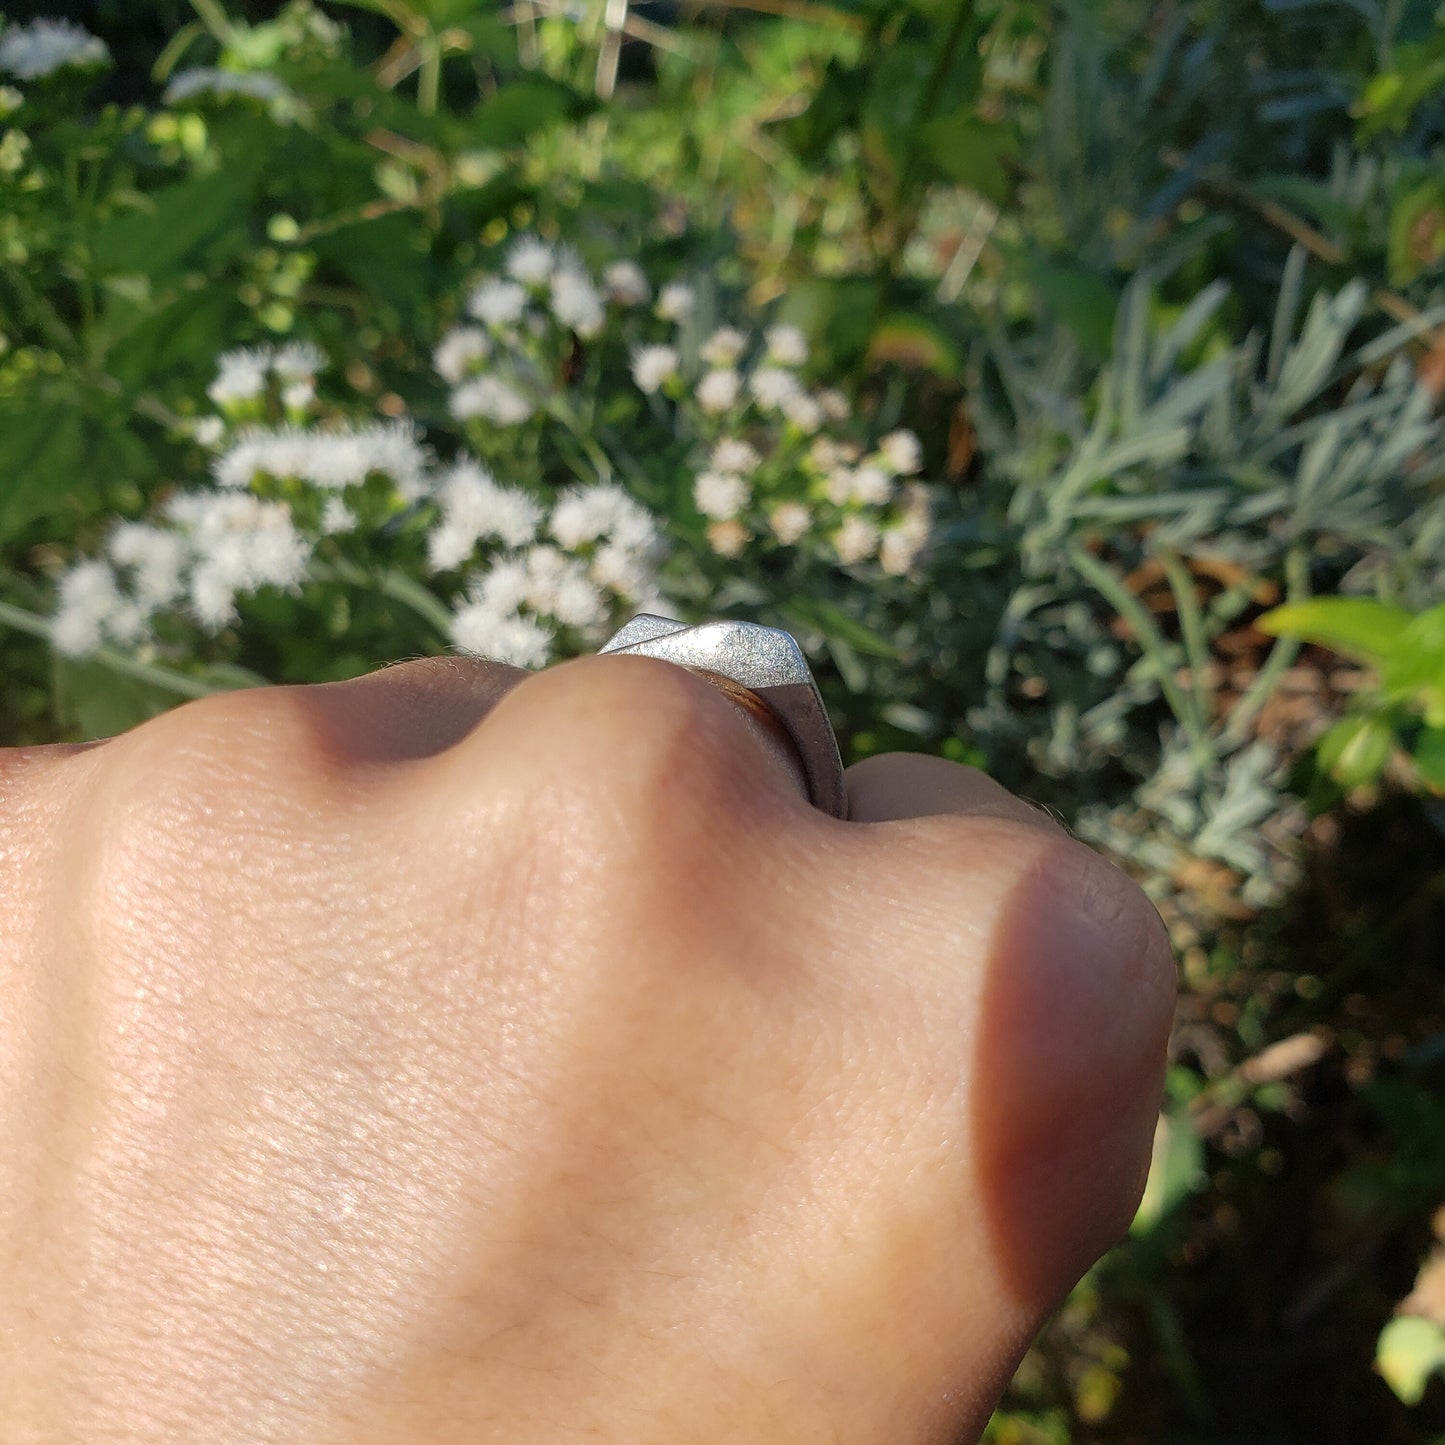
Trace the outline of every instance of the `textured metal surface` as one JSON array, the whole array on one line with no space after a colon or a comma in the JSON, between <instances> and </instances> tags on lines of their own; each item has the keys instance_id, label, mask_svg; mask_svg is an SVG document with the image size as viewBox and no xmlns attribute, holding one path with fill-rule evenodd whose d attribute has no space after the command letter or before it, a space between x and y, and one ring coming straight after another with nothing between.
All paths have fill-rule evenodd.
<instances>
[{"instance_id":1,"label":"textured metal surface","mask_svg":"<svg viewBox=\"0 0 1445 1445\"><path fill-rule=\"evenodd\" d=\"M838 818L846 817L846 794L841 757L825 707L799 645L788 632L747 622L721 621L692 626L651 614L636 616L600 649L600 653L650 656L727 678L750 691L781 726L797 752L812 804Z\"/></svg>"}]
</instances>

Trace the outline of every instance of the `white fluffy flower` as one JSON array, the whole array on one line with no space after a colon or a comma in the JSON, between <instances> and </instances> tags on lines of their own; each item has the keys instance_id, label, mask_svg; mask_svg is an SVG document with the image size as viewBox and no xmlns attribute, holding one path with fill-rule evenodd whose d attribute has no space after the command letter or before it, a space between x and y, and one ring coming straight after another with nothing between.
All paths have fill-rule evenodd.
<instances>
[{"instance_id":1,"label":"white fluffy flower","mask_svg":"<svg viewBox=\"0 0 1445 1445\"><path fill-rule=\"evenodd\" d=\"M884 571L895 576L902 576L911 571L916 560L928 544L932 527L932 506L928 489L916 482L906 486L901 519L883 532L880 547L880 563Z\"/></svg>"},{"instance_id":2,"label":"white fluffy flower","mask_svg":"<svg viewBox=\"0 0 1445 1445\"><path fill-rule=\"evenodd\" d=\"M833 542L839 561L846 566L865 560L876 552L879 542L879 532L876 526L857 514L846 518L841 526L834 535Z\"/></svg>"},{"instance_id":3,"label":"white fluffy flower","mask_svg":"<svg viewBox=\"0 0 1445 1445\"><path fill-rule=\"evenodd\" d=\"M765 332L766 353L769 360L779 366L788 367L800 367L808 361L809 351L804 333L794 325L775 325Z\"/></svg>"},{"instance_id":4,"label":"white fluffy flower","mask_svg":"<svg viewBox=\"0 0 1445 1445\"><path fill-rule=\"evenodd\" d=\"M645 274L639 265L630 261L617 261L607 266L603 274L604 285L609 298L619 306L629 307L644 304L650 299L651 289Z\"/></svg>"},{"instance_id":5,"label":"white fluffy flower","mask_svg":"<svg viewBox=\"0 0 1445 1445\"><path fill-rule=\"evenodd\" d=\"M281 403L288 413L296 413L305 412L315 399L315 387L313 381L310 377L288 383L281 391Z\"/></svg>"},{"instance_id":6,"label":"white fluffy flower","mask_svg":"<svg viewBox=\"0 0 1445 1445\"><path fill-rule=\"evenodd\" d=\"M555 505L548 523L550 534L565 548L574 550L595 541L609 532L613 513L611 489L601 485L575 489L564 495Z\"/></svg>"},{"instance_id":7,"label":"white fluffy flower","mask_svg":"<svg viewBox=\"0 0 1445 1445\"><path fill-rule=\"evenodd\" d=\"M745 478L728 473L705 471L694 480L693 495L695 503L701 515L718 520L726 520L736 517L748 503L751 488Z\"/></svg>"},{"instance_id":8,"label":"white fluffy flower","mask_svg":"<svg viewBox=\"0 0 1445 1445\"><path fill-rule=\"evenodd\" d=\"M865 462L852 471L848 489L848 499L863 505L882 506L891 498L893 487L892 478L880 467Z\"/></svg>"},{"instance_id":9,"label":"white fluffy flower","mask_svg":"<svg viewBox=\"0 0 1445 1445\"><path fill-rule=\"evenodd\" d=\"M550 657L551 633L534 619L513 614L499 613L485 603L473 601L462 605L452 616L451 639L462 652L519 667L534 668L544 666Z\"/></svg>"},{"instance_id":10,"label":"white fluffy flower","mask_svg":"<svg viewBox=\"0 0 1445 1445\"><path fill-rule=\"evenodd\" d=\"M597 548L589 567L589 574L598 585L620 597L636 603L651 592L656 583L651 570L633 549L616 542L607 542Z\"/></svg>"},{"instance_id":11,"label":"white fluffy flower","mask_svg":"<svg viewBox=\"0 0 1445 1445\"><path fill-rule=\"evenodd\" d=\"M783 398L781 405L781 411L789 423L805 436L815 433L823 423L823 413L820 404L806 393L800 390Z\"/></svg>"},{"instance_id":12,"label":"white fluffy flower","mask_svg":"<svg viewBox=\"0 0 1445 1445\"><path fill-rule=\"evenodd\" d=\"M321 532L326 535L334 535L354 530L358 523L358 518L349 506L338 496L333 495L327 498L321 514L320 525Z\"/></svg>"},{"instance_id":13,"label":"white fluffy flower","mask_svg":"<svg viewBox=\"0 0 1445 1445\"><path fill-rule=\"evenodd\" d=\"M284 589L294 588L304 578L311 555L311 545L295 528L290 521L289 508L282 508L279 515L264 519L249 538L249 581L253 587L267 585Z\"/></svg>"},{"instance_id":14,"label":"white fluffy flower","mask_svg":"<svg viewBox=\"0 0 1445 1445\"><path fill-rule=\"evenodd\" d=\"M781 544L793 545L812 528L813 516L807 505L796 501L789 501L779 505L770 513L769 522L774 535Z\"/></svg>"},{"instance_id":15,"label":"white fluffy flower","mask_svg":"<svg viewBox=\"0 0 1445 1445\"><path fill-rule=\"evenodd\" d=\"M830 468L825 479L824 488L826 497L833 505L841 507L845 505L852 499L853 481L852 468L840 462Z\"/></svg>"},{"instance_id":16,"label":"white fluffy flower","mask_svg":"<svg viewBox=\"0 0 1445 1445\"><path fill-rule=\"evenodd\" d=\"M291 342L278 349L272 356L271 369L278 378L288 382L309 381L324 367L325 357L319 348L310 342Z\"/></svg>"},{"instance_id":17,"label":"white fluffy flower","mask_svg":"<svg viewBox=\"0 0 1445 1445\"><path fill-rule=\"evenodd\" d=\"M762 458L756 449L746 441L736 438L722 438L714 445L709 459L710 467L716 471L750 475L761 465Z\"/></svg>"},{"instance_id":18,"label":"white fluffy flower","mask_svg":"<svg viewBox=\"0 0 1445 1445\"><path fill-rule=\"evenodd\" d=\"M495 537L513 548L533 541L542 515L540 506L524 492L500 486L484 467L464 456L445 474L435 490L441 517L440 524L428 534L428 558L433 570L450 570L469 558L481 537Z\"/></svg>"},{"instance_id":19,"label":"white fluffy flower","mask_svg":"<svg viewBox=\"0 0 1445 1445\"><path fill-rule=\"evenodd\" d=\"M753 372L749 380L749 388L759 407L766 411L779 410L789 399L798 395L802 387L793 372L774 367L762 367Z\"/></svg>"},{"instance_id":20,"label":"white fluffy flower","mask_svg":"<svg viewBox=\"0 0 1445 1445\"><path fill-rule=\"evenodd\" d=\"M741 389L741 377L735 369L712 369L699 382L696 389L696 397L699 407L708 415L719 415L731 409L737 403Z\"/></svg>"},{"instance_id":21,"label":"white fluffy flower","mask_svg":"<svg viewBox=\"0 0 1445 1445\"><path fill-rule=\"evenodd\" d=\"M524 287L514 281L492 278L488 278L475 287L467 301L467 309L470 315L495 330L514 326L520 319L527 303L527 293Z\"/></svg>"},{"instance_id":22,"label":"white fluffy flower","mask_svg":"<svg viewBox=\"0 0 1445 1445\"><path fill-rule=\"evenodd\" d=\"M208 449L215 448L222 440L225 433L225 424L222 418L212 415L199 418L192 424L192 435L198 444Z\"/></svg>"},{"instance_id":23,"label":"white fluffy flower","mask_svg":"<svg viewBox=\"0 0 1445 1445\"><path fill-rule=\"evenodd\" d=\"M433 366L438 374L453 387L459 384L491 353L491 342L485 330L476 326L460 326L451 329L443 335L432 353Z\"/></svg>"},{"instance_id":24,"label":"white fluffy flower","mask_svg":"<svg viewBox=\"0 0 1445 1445\"><path fill-rule=\"evenodd\" d=\"M110 58L108 48L102 40L68 20L40 18L26 24L8 27L0 37L0 68L21 80L38 79L65 67L84 67L103 64Z\"/></svg>"},{"instance_id":25,"label":"white fluffy flower","mask_svg":"<svg viewBox=\"0 0 1445 1445\"><path fill-rule=\"evenodd\" d=\"M273 355L267 348L241 348L224 353L217 358L217 374L206 393L216 405L222 406L254 400L264 393Z\"/></svg>"},{"instance_id":26,"label":"white fluffy flower","mask_svg":"<svg viewBox=\"0 0 1445 1445\"><path fill-rule=\"evenodd\" d=\"M674 347L663 345L644 345L635 349L632 354L631 369L635 384L646 394L655 394L662 385L676 374L679 363L679 355Z\"/></svg>"},{"instance_id":27,"label":"white fluffy flower","mask_svg":"<svg viewBox=\"0 0 1445 1445\"><path fill-rule=\"evenodd\" d=\"M582 270L569 267L558 270L552 277L550 298L551 310L559 325L571 330L584 339L591 339L600 334L605 324L605 312L602 298L590 279Z\"/></svg>"},{"instance_id":28,"label":"white fluffy flower","mask_svg":"<svg viewBox=\"0 0 1445 1445\"><path fill-rule=\"evenodd\" d=\"M291 590L305 578L311 555L311 545L294 527L287 504L263 501L243 492L216 495L175 497L166 505L166 512L188 536L196 560L188 582L188 602L193 615L203 628L215 632L235 618L235 595L268 586Z\"/></svg>"},{"instance_id":29,"label":"white fluffy flower","mask_svg":"<svg viewBox=\"0 0 1445 1445\"><path fill-rule=\"evenodd\" d=\"M483 604L496 616L515 614L525 604L530 586L526 558L518 555L498 559L485 574L473 576L468 589L470 600Z\"/></svg>"},{"instance_id":30,"label":"white fluffy flower","mask_svg":"<svg viewBox=\"0 0 1445 1445\"><path fill-rule=\"evenodd\" d=\"M922 469L922 449L917 437L911 430L899 429L883 437L879 443L879 452L884 462L896 475L903 476L913 475Z\"/></svg>"},{"instance_id":31,"label":"white fluffy flower","mask_svg":"<svg viewBox=\"0 0 1445 1445\"><path fill-rule=\"evenodd\" d=\"M881 535L879 558L883 572L893 576L904 576L911 570L926 541L926 535L906 525L886 528Z\"/></svg>"},{"instance_id":32,"label":"white fluffy flower","mask_svg":"<svg viewBox=\"0 0 1445 1445\"><path fill-rule=\"evenodd\" d=\"M818 399L826 417L831 421L840 422L847 420L851 412L851 406L845 393L836 388L828 388L818 393Z\"/></svg>"},{"instance_id":33,"label":"white fluffy flower","mask_svg":"<svg viewBox=\"0 0 1445 1445\"><path fill-rule=\"evenodd\" d=\"M696 294L692 287L683 283L674 282L663 286L658 295L655 310L657 316L662 319L680 323L691 315L696 303Z\"/></svg>"},{"instance_id":34,"label":"white fluffy flower","mask_svg":"<svg viewBox=\"0 0 1445 1445\"><path fill-rule=\"evenodd\" d=\"M736 520L729 519L711 522L706 529L707 540L712 549L721 556L728 558L735 558L741 554L750 539L749 530Z\"/></svg>"},{"instance_id":35,"label":"white fluffy flower","mask_svg":"<svg viewBox=\"0 0 1445 1445\"><path fill-rule=\"evenodd\" d=\"M527 422L534 414L533 404L514 387L496 377L482 376L467 382L452 392L450 399L450 409L454 417L463 421L479 416L499 426L514 426Z\"/></svg>"},{"instance_id":36,"label":"white fluffy flower","mask_svg":"<svg viewBox=\"0 0 1445 1445\"><path fill-rule=\"evenodd\" d=\"M77 657L91 653L101 646L106 630L106 623L123 601L110 565L102 561L87 560L76 564L59 578L57 612L51 623L51 641L57 652L64 656Z\"/></svg>"},{"instance_id":37,"label":"white fluffy flower","mask_svg":"<svg viewBox=\"0 0 1445 1445\"><path fill-rule=\"evenodd\" d=\"M594 628L607 619L607 609L601 591L582 568L577 574L569 574L558 583L554 591L550 614L563 625L584 630Z\"/></svg>"},{"instance_id":38,"label":"white fluffy flower","mask_svg":"<svg viewBox=\"0 0 1445 1445\"><path fill-rule=\"evenodd\" d=\"M269 104L295 102L294 93L275 76L266 72L237 72L207 67L194 67L175 72L162 97L165 104L174 104L204 94L226 99L235 96L243 96Z\"/></svg>"},{"instance_id":39,"label":"white fluffy flower","mask_svg":"<svg viewBox=\"0 0 1445 1445\"><path fill-rule=\"evenodd\" d=\"M732 367L737 363L747 345L748 338L745 333L735 327L722 327L712 333L699 349L699 358L708 365L715 367Z\"/></svg>"},{"instance_id":40,"label":"white fluffy flower","mask_svg":"<svg viewBox=\"0 0 1445 1445\"><path fill-rule=\"evenodd\" d=\"M113 563L131 570L133 592L142 606L153 610L174 600L181 592L188 551L184 538L174 531L138 522L122 522L115 527L107 543L107 553Z\"/></svg>"},{"instance_id":41,"label":"white fluffy flower","mask_svg":"<svg viewBox=\"0 0 1445 1445\"><path fill-rule=\"evenodd\" d=\"M818 436L811 442L808 452L809 461L819 472L825 474L831 471L842 459L838 443L832 438L825 436Z\"/></svg>"},{"instance_id":42,"label":"white fluffy flower","mask_svg":"<svg viewBox=\"0 0 1445 1445\"><path fill-rule=\"evenodd\" d=\"M554 507L548 526L552 536L566 549L574 550L605 537L637 556L648 554L657 546L657 525L652 516L621 487L609 483L572 489L562 496Z\"/></svg>"},{"instance_id":43,"label":"white fluffy flower","mask_svg":"<svg viewBox=\"0 0 1445 1445\"><path fill-rule=\"evenodd\" d=\"M550 546L543 545L531 548L526 559L526 604L535 612L551 617L564 626L586 629L594 627L605 619L606 610L601 592L589 576L585 565L578 559Z\"/></svg>"},{"instance_id":44,"label":"white fluffy flower","mask_svg":"<svg viewBox=\"0 0 1445 1445\"><path fill-rule=\"evenodd\" d=\"M555 262L553 249L540 237L525 235L518 238L509 249L505 266L508 276L527 286L540 287L546 283L552 274Z\"/></svg>"},{"instance_id":45,"label":"white fluffy flower","mask_svg":"<svg viewBox=\"0 0 1445 1445\"><path fill-rule=\"evenodd\" d=\"M390 477L399 495L413 501L424 493L426 456L410 423L397 421L332 432L291 427L245 429L213 465L213 473L219 485L236 490L250 486L257 475L294 478L326 490L339 490L362 483L373 471Z\"/></svg>"},{"instance_id":46,"label":"white fluffy flower","mask_svg":"<svg viewBox=\"0 0 1445 1445\"><path fill-rule=\"evenodd\" d=\"M189 590L189 607L194 618L205 631L217 632L236 617L235 598L236 586L218 565L208 563L198 567L192 575Z\"/></svg>"}]
</instances>

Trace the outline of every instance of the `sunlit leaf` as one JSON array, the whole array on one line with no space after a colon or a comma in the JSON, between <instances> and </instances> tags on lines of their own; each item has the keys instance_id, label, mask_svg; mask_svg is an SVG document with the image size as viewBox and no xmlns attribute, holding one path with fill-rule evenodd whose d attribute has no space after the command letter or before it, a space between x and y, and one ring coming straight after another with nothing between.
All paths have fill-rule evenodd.
<instances>
[{"instance_id":1,"label":"sunlit leaf","mask_svg":"<svg viewBox=\"0 0 1445 1445\"><path fill-rule=\"evenodd\" d=\"M1432 1376L1445 1365L1445 1333L1435 1321L1413 1316L1392 1319L1380 1334L1376 1351L1376 1364L1380 1373L1399 1399L1408 1406L1419 1403Z\"/></svg>"},{"instance_id":2,"label":"sunlit leaf","mask_svg":"<svg viewBox=\"0 0 1445 1445\"><path fill-rule=\"evenodd\" d=\"M1412 619L1407 611L1373 599L1331 597L1284 605L1264 614L1255 623L1261 630L1274 636L1291 637L1321 645L1378 668L1383 666L1398 645Z\"/></svg>"}]
</instances>

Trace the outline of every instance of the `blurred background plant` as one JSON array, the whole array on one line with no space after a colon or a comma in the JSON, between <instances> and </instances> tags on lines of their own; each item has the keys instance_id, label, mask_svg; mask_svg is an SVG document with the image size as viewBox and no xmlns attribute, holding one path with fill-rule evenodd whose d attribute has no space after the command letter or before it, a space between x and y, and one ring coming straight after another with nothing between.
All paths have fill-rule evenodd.
<instances>
[{"instance_id":1,"label":"blurred background plant","mask_svg":"<svg viewBox=\"0 0 1445 1445\"><path fill-rule=\"evenodd\" d=\"M1131 1237L1073 1295L1021 1370L989 1433L997 1442L1425 1442L1445 1439L1445 1222L1445 761L1445 185L1445 14L1428 0L728 0L80 1L5 6L0 48L0 743L101 735L215 688L350 675L399 656L453 647L535 663L587 648L635 607L745 615L789 626L813 655L848 754L912 746L978 764L1052 809L1141 878L1164 911L1181 958L1183 990L1154 1172Z\"/></svg>"}]
</instances>

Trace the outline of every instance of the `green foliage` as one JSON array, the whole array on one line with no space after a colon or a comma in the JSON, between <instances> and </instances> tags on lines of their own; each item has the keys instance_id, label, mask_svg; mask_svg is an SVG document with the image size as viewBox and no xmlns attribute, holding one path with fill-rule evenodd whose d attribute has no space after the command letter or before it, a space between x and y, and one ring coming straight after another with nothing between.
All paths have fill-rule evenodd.
<instances>
[{"instance_id":1,"label":"green foliage","mask_svg":"<svg viewBox=\"0 0 1445 1445\"><path fill-rule=\"evenodd\" d=\"M1376 782L1398 749L1410 760L1421 785L1438 793L1445 793L1445 775L1440 766L1445 756L1445 603L1419 614L1372 599L1321 598L1275 609L1258 620L1263 630L1328 647L1364 664L1378 676L1374 686L1359 696L1351 712L1330 727L1318 743L1317 754L1323 771L1346 789Z\"/></svg>"},{"instance_id":2,"label":"green foliage","mask_svg":"<svg viewBox=\"0 0 1445 1445\"><path fill-rule=\"evenodd\" d=\"M1379 1371L1396 1395L1407 1405L1419 1404L1431 1376L1445 1368L1445 1330L1432 1320L1407 1316L1391 1320L1381 1333L1377 1348L1376 1362Z\"/></svg>"}]
</instances>

